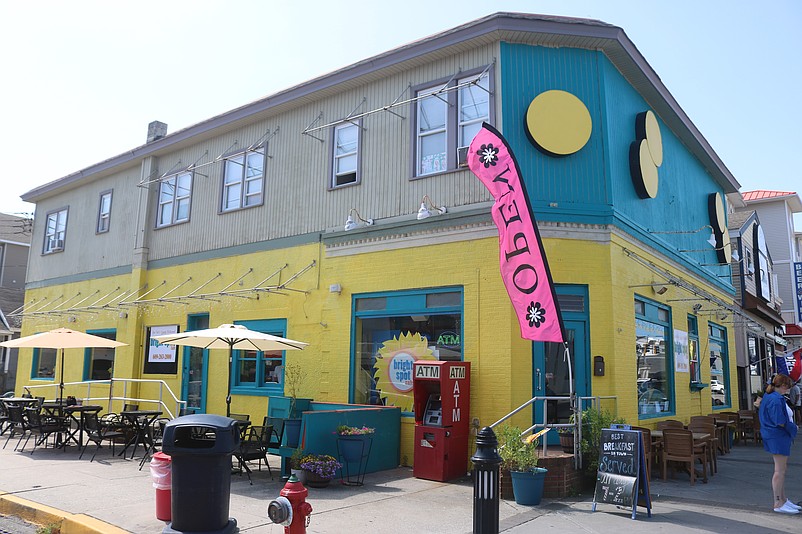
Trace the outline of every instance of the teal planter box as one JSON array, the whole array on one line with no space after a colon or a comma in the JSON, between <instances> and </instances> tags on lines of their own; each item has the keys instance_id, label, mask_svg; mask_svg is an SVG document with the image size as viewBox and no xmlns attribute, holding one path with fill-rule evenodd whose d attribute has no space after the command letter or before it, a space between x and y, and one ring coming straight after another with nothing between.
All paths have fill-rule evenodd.
<instances>
[{"instance_id":1,"label":"teal planter box","mask_svg":"<svg viewBox=\"0 0 802 534\"><path fill-rule=\"evenodd\" d=\"M535 467L530 471L521 472L517 471L510 471L512 481L514 497L517 504L524 505L536 505L540 504L543 494L546 473L548 469Z\"/></svg>"}]
</instances>

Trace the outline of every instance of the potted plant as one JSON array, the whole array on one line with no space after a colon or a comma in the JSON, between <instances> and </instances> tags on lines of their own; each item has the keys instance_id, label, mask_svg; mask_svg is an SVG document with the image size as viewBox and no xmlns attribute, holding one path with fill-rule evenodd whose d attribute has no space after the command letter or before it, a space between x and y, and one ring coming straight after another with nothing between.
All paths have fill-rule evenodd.
<instances>
[{"instance_id":1,"label":"potted plant","mask_svg":"<svg viewBox=\"0 0 802 534\"><path fill-rule=\"evenodd\" d=\"M359 462L369 454L372 443L372 439L375 429L367 426L356 427L345 425L339 425L336 432L338 436L337 443L339 454L346 463Z\"/></svg>"},{"instance_id":2,"label":"potted plant","mask_svg":"<svg viewBox=\"0 0 802 534\"><path fill-rule=\"evenodd\" d=\"M580 449L582 453L583 465L586 475L592 476L594 480L598 466L602 429L609 428L613 424L621 424L626 423L624 419L615 417L612 413L605 409L587 408L582 411L582 438L580 442Z\"/></svg>"},{"instance_id":3,"label":"potted plant","mask_svg":"<svg viewBox=\"0 0 802 534\"><path fill-rule=\"evenodd\" d=\"M569 427L560 427L557 431L562 449L564 453L573 454L575 453L575 446L574 442L575 438L574 426ZM573 412L569 419L569 424L574 425L575 423L575 417Z\"/></svg>"},{"instance_id":4,"label":"potted plant","mask_svg":"<svg viewBox=\"0 0 802 534\"><path fill-rule=\"evenodd\" d=\"M301 460L299 468L304 469L307 487L320 488L328 486L331 480L336 474L337 470L341 468L341 464L333 457L329 455L306 454Z\"/></svg>"},{"instance_id":5,"label":"potted plant","mask_svg":"<svg viewBox=\"0 0 802 534\"><path fill-rule=\"evenodd\" d=\"M537 439L523 438L521 429L517 426L503 425L496 430L499 444L498 452L502 460L502 468L509 471L512 482L514 496L516 503L524 505L538 505L542 498L545 479L546 469L537 467L538 460L537 451Z\"/></svg>"},{"instance_id":6,"label":"potted plant","mask_svg":"<svg viewBox=\"0 0 802 534\"><path fill-rule=\"evenodd\" d=\"M291 474L294 474L302 484L306 482L305 472L301 466L302 460L304 456L304 451L300 447L295 449L290 459Z\"/></svg>"},{"instance_id":7,"label":"potted plant","mask_svg":"<svg viewBox=\"0 0 802 534\"><path fill-rule=\"evenodd\" d=\"M285 390L288 394L289 404L286 411L286 419L284 425L284 431L286 438L286 446L296 448L298 445L300 437L301 419L301 412L308 409L311 399L299 399L297 395L299 387L306 379L306 371L300 365L292 363L286 363L284 371L284 386Z\"/></svg>"}]
</instances>

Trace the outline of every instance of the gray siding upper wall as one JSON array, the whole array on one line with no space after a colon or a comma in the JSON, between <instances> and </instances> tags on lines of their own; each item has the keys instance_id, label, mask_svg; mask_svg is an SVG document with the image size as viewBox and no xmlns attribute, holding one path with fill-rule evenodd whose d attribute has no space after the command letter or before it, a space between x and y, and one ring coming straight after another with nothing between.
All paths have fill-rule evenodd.
<instances>
[{"instance_id":1,"label":"gray siding upper wall","mask_svg":"<svg viewBox=\"0 0 802 534\"><path fill-rule=\"evenodd\" d=\"M178 152L159 158L159 174L164 173L180 161L186 166L201 158L199 163L210 161L229 150L240 150L255 143L268 132L280 131L268 141L263 205L232 212L220 213L223 161L200 167L194 175L190 222L154 230L156 210L151 210L149 249L149 260L155 260L260 241L313 233L343 226L350 208L356 208L364 218L372 218L380 225L382 219L404 215L415 216L423 195L428 194L436 204L452 207L490 200L489 193L467 169L413 180L411 167L413 104L393 108L402 118L387 112L370 114L362 119L361 156L361 179L360 184L329 190L329 180L332 134L331 128L309 132L324 142L300 133L322 113L317 125L324 125L345 117L366 98L356 113L377 109L392 103L404 92L401 101L414 96L405 88L452 76L458 72L484 66L493 62L498 47L494 45L442 59L415 69L398 72L382 80L273 116ZM157 183L151 201L155 208Z\"/></svg>"},{"instance_id":2,"label":"gray siding upper wall","mask_svg":"<svg viewBox=\"0 0 802 534\"><path fill-rule=\"evenodd\" d=\"M89 271L97 271L131 264L133 252L136 222L138 215L140 167L130 167L108 176L37 203L35 222L28 265L27 281L32 282ZM63 208L69 209L64 250L56 253L42 255L47 214ZM112 190L112 206L109 232L96 234L100 192Z\"/></svg>"},{"instance_id":3,"label":"gray siding upper wall","mask_svg":"<svg viewBox=\"0 0 802 534\"><path fill-rule=\"evenodd\" d=\"M454 74L488 66L499 56L499 42L486 40L459 54L434 54L429 62L406 68L396 67L380 80L373 76L363 84L350 83L339 92L317 99L306 97L289 106L263 112L244 121L236 129L220 128L213 137L206 135L171 152L159 153L151 179L198 164L193 180L189 222L155 229L159 183L154 181L148 188L139 187L144 162L38 201L28 278L29 284L78 274L117 268L133 263L137 222L147 213L144 244L149 262L262 241L309 234L342 227L351 208L380 225L383 219L407 215L414 218L423 196L428 194L435 203L449 208L493 200L481 183L466 169L412 180L414 104L403 104L392 109L404 119L387 112L372 113L362 119L360 184L329 190L332 128L310 132L324 142L300 133L322 113L319 126L347 117L365 99L355 113L363 113L414 97L409 88L451 78ZM278 128L278 134L268 138L263 205L227 213L220 213L223 163L215 158L248 147ZM69 206L65 251L42 256L46 213ZM95 234L100 191L114 189L110 232ZM500 66L496 63L492 73L498 95ZM493 99L495 117L500 117L500 98ZM140 196L148 192L147 205Z\"/></svg>"}]
</instances>

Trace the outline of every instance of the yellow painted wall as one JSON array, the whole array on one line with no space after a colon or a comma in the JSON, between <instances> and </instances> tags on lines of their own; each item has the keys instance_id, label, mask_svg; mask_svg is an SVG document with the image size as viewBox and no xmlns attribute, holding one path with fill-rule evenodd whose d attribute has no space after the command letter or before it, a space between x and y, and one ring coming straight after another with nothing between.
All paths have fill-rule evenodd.
<instances>
[{"instance_id":1,"label":"yellow painted wall","mask_svg":"<svg viewBox=\"0 0 802 534\"><path fill-rule=\"evenodd\" d=\"M326 258L323 245L313 244L179 266L27 291L26 301L97 292L98 298L119 286L128 290L147 283L148 298L156 299L184 282L172 295L184 295L221 273L215 282L206 285L200 293L215 293L252 268L253 272L230 290L250 288L286 263L288 268L266 284L278 284L313 262L317 264L292 282L286 294L246 293L247 298L216 297L212 300L187 300L183 303L159 302L127 307L129 317L120 317L119 310L25 318L23 335L61 326L82 330L117 328L117 339L130 345L117 350L114 376L164 380L178 396L181 390L181 367L176 375L142 375L146 326L177 324L185 331L188 314L208 313L211 326L245 320L287 318L287 337L310 343L305 351L287 351L286 360L299 363L311 378L300 386L299 395L323 401L347 402L351 359L352 299L354 294L450 286L464 288L463 339L464 358L472 363L471 416L481 426L489 425L532 396L532 344L522 338L499 274L497 238L475 240ZM617 412L629 422L651 425L658 419L637 420L634 303L635 294L670 305L674 329L687 330L686 317L694 302L670 301L688 296L675 287L664 296L656 296L647 285L658 279L653 272L625 255L626 246L663 268L678 272L674 267L612 235L612 243L561 239L546 239L545 246L556 284L587 284L589 293L590 333L587 367L595 354L605 356L606 376L592 378L592 395L617 396ZM686 420L692 415L711 413L709 388L692 394L687 386L690 375L677 372L675 379L676 414L670 417ZM225 351L210 351L207 412L224 414L228 358ZM251 414L251 420L260 421L267 409L267 397L233 395L232 412ZM66 382L82 380L83 350L67 351ZM413 456L413 419L403 418L401 460L410 463ZM32 350L20 350L18 393L26 383L40 384L48 381L28 380ZM699 316L702 380L709 382L707 362L707 321ZM729 326L730 399L737 400L733 328ZM157 397L157 386L144 384L130 388L128 396ZM532 410L525 410L511 422L528 427ZM103 396L105 386L94 386L92 396ZM86 391L73 388L64 393L84 397ZM335 282L343 286L340 294L328 291ZM726 301L726 295L707 289Z\"/></svg>"}]
</instances>

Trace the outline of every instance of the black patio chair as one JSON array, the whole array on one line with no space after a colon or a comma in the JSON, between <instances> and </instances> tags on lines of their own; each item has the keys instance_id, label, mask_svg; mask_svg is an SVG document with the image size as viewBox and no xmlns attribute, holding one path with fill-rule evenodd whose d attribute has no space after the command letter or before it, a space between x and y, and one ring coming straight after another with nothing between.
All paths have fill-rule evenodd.
<instances>
[{"instance_id":1,"label":"black patio chair","mask_svg":"<svg viewBox=\"0 0 802 534\"><path fill-rule=\"evenodd\" d=\"M248 476L250 482L252 485L251 472L245 462L258 460L258 468L261 472L261 464L263 459L272 481L273 477L272 472L267 457L267 447L269 439L269 435L272 430L270 427L260 426L250 427L246 438L241 441L239 450L236 456L239 461L241 470L245 470Z\"/></svg>"},{"instance_id":2,"label":"black patio chair","mask_svg":"<svg viewBox=\"0 0 802 534\"><path fill-rule=\"evenodd\" d=\"M48 438L52 435L59 437L68 429L63 421L45 420L37 408L25 408L24 413L25 419L27 420L28 434L24 443L20 449L20 453L24 450L32 436L37 436L34 440L33 448L30 454L34 453L38 445L45 444ZM58 443L54 437L54 447Z\"/></svg>"},{"instance_id":3,"label":"black patio chair","mask_svg":"<svg viewBox=\"0 0 802 534\"><path fill-rule=\"evenodd\" d=\"M268 443L267 448L269 453L278 454L281 444L285 420L283 418L269 417L264 417L263 422L263 427L269 428L271 429L268 437Z\"/></svg>"},{"instance_id":4,"label":"black patio chair","mask_svg":"<svg viewBox=\"0 0 802 534\"><path fill-rule=\"evenodd\" d=\"M101 447L103 441L109 441L111 445L112 458L115 453L115 442L125 438L125 432L116 430L112 427L104 427L101 423L97 413L86 412L84 422L84 429L86 433L86 441L78 458L81 459L90 441L96 444L96 448L89 462L94 460L97 452Z\"/></svg>"},{"instance_id":5,"label":"black patio chair","mask_svg":"<svg viewBox=\"0 0 802 534\"><path fill-rule=\"evenodd\" d=\"M9 405L7 408L9 420L8 421L9 434L3 447L5 449L9 441L15 434L19 434L20 437L15 447L15 451L19 446L23 439L29 431L27 422L24 417L23 412L23 407L18 405Z\"/></svg>"},{"instance_id":6,"label":"black patio chair","mask_svg":"<svg viewBox=\"0 0 802 534\"><path fill-rule=\"evenodd\" d=\"M3 435L10 425L9 420L7 409L4 403L0 399L0 436Z\"/></svg>"}]
</instances>

